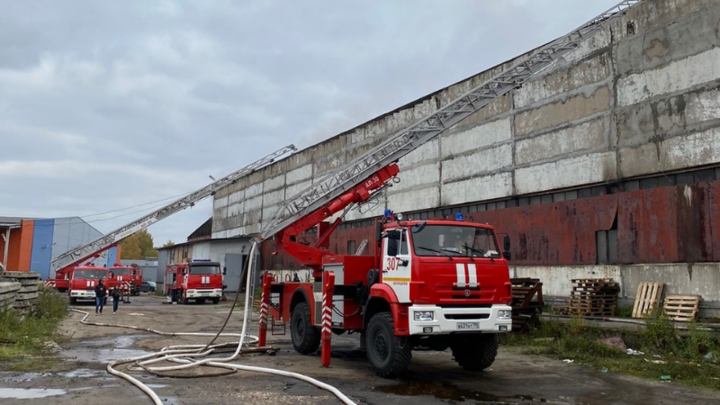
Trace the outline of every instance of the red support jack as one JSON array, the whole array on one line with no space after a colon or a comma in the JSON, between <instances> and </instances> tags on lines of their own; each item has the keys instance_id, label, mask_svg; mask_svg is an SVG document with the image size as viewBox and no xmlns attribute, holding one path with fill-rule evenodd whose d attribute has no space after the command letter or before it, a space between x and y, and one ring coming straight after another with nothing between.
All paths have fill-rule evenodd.
<instances>
[{"instance_id":1,"label":"red support jack","mask_svg":"<svg viewBox=\"0 0 720 405\"><path fill-rule=\"evenodd\" d=\"M332 317L333 301L335 277L333 272L327 271L323 273L322 319L321 330L321 340L322 344L321 349L321 362L324 367L329 367L331 358Z\"/></svg>"},{"instance_id":2,"label":"red support jack","mask_svg":"<svg viewBox=\"0 0 720 405\"><path fill-rule=\"evenodd\" d=\"M259 338L258 347L266 347L266 340L268 317L269 306L272 277L267 271L262 277L262 282L261 286L262 290L261 299L259 333Z\"/></svg>"}]
</instances>

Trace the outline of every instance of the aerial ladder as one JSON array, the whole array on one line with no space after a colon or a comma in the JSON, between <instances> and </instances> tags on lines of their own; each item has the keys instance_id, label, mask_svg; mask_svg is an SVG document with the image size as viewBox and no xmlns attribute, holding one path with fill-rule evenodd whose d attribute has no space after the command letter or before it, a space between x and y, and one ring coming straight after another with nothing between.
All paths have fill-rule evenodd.
<instances>
[{"instance_id":1,"label":"aerial ladder","mask_svg":"<svg viewBox=\"0 0 720 405\"><path fill-rule=\"evenodd\" d=\"M213 195L220 189L234 183L239 179L274 162L279 158L298 149L293 145L288 145L258 160L239 170L158 209L92 241L74 248L60 255L51 261L51 268L55 273L55 278L47 280L45 285L57 288L60 292L66 290L70 278L69 271L76 265L97 257L103 252L115 246L122 240L144 229L153 224L189 207L193 206L198 202L209 196Z\"/></svg>"},{"instance_id":2,"label":"aerial ladder","mask_svg":"<svg viewBox=\"0 0 720 405\"><path fill-rule=\"evenodd\" d=\"M643 0L625 0L564 36L541 47L529 56L426 117L395 134L351 162L323 177L288 200L264 226L254 241L258 243L274 238L276 253L284 251L312 269L315 282L310 286L291 286L309 301L311 324L322 335L303 339L295 348L302 353L309 353L322 340L322 364L327 367L330 362L330 334L337 331L334 312L338 312L332 296L340 289L345 301L354 293L351 289L358 286L335 284L335 276L330 268L338 268L338 262L357 260L330 253L327 248L330 235L337 227L350 209L369 202L381 194L397 178L399 160L497 99L556 65L588 40L620 19L627 10ZM269 312L286 319L294 312L285 306L296 305L298 295L287 291L288 286L273 282L271 276L265 272L262 277L262 287L260 321L260 346L265 344ZM300 244L296 237L314 227L318 227L318 241L313 245ZM356 313L344 313L347 318L368 310L366 301L358 300L353 304L358 308ZM458 266L458 280L454 287L468 288L466 273L462 273ZM369 271L367 285L360 277L358 282L366 289L363 300L368 300L372 275ZM373 363L379 375L388 376L398 369L387 369ZM366 333L364 323L354 328L354 332ZM270 302L271 295L281 298L280 304ZM406 333L405 329L396 329L396 335ZM292 332L295 322L294 317L291 323L291 335L300 333ZM350 322L346 317L344 330L352 330L346 324ZM338 217L331 225L327 221L334 216ZM283 296L293 297L281 302ZM382 260L375 260L382 267ZM347 268L344 275L347 279Z\"/></svg>"}]
</instances>

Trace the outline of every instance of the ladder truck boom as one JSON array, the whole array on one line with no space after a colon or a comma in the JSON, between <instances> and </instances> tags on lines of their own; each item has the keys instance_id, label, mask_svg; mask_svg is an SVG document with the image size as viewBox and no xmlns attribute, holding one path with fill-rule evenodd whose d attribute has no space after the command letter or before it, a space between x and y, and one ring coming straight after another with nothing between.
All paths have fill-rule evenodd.
<instances>
[{"instance_id":1,"label":"ladder truck boom","mask_svg":"<svg viewBox=\"0 0 720 405\"><path fill-rule=\"evenodd\" d=\"M263 228L257 240L266 240L306 215L318 209L334 200L362 181L369 178L376 171L400 159L484 107L494 100L520 86L528 80L537 76L577 49L581 44L608 26L628 9L643 0L625 0L566 35L543 46L526 59L518 62L506 70L468 92L429 116L391 136L379 145L354 160L340 169L325 176L289 200Z\"/></svg>"},{"instance_id":2,"label":"ladder truck boom","mask_svg":"<svg viewBox=\"0 0 720 405\"><path fill-rule=\"evenodd\" d=\"M278 158L286 154L297 150L293 144L280 149L257 161L175 201L168 204L159 209L96 239L90 242L70 250L60 255L51 262L51 268L55 271L75 265L95 256L115 245L123 239L136 233L152 224L194 205L196 203L213 194L218 190L255 171L273 162Z\"/></svg>"},{"instance_id":3,"label":"ladder truck boom","mask_svg":"<svg viewBox=\"0 0 720 405\"><path fill-rule=\"evenodd\" d=\"M454 219L405 220L388 209L377 222L375 255L338 254L329 251L329 237L342 221L345 213L356 205L364 204L380 194L399 173L399 160L498 98L540 74L580 47L582 43L616 21L626 10L642 0L626 0L568 34L540 48L528 57L430 115L402 130L343 167L325 176L286 202L270 221L264 223L255 243L274 238L276 253L283 251L314 271L311 282L274 280L269 271L262 275L259 345L265 345L268 325L274 335L278 326L285 334L285 325L289 320L292 345L300 354L313 354L321 347L321 364L329 367L332 334L361 333L360 341L376 374L382 377L393 377L403 374L410 363L413 350L451 350L455 361L467 371L481 371L493 365L498 348L497 335L512 331L512 285L509 278L510 238L506 235L501 245L491 225L465 222L461 213ZM317 226L318 240L311 245L299 240L300 235ZM331 225L326 221L337 214L337 218Z\"/></svg>"}]
</instances>

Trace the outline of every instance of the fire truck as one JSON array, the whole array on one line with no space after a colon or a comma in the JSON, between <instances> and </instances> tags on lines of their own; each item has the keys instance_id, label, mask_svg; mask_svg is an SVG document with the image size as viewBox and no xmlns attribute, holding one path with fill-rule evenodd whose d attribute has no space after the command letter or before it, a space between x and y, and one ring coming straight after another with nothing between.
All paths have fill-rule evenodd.
<instances>
[{"instance_id":1,"label":"fire truck","mask_svg":"<svg viewBox=\"0 0 720 405\"><path fill-rule=\"evenodd\" d=\"M70 304L76 304L78 300L95 300L95 288L101 279L108 291L118 285L115 281L108 278L108 268L87 264L81 266L77 266L67 272L68 277L68 295Z\"/></svg>"},{"instance_id":2,"label":"fire truck","mask_svg":"<svg viewBox=\"0 0 720 405\"><path fill-rule=\"evenodd\" d=\"M112 275L113 280L119 285L124 295L130 295L135 296L139 295L139 288L143 280L142 269L135 264L128 266L124 266L117 263L110 267L109 271Z\"/></svg>"},{"instance_id":3,"label":"fire truck","mask_svg":"<svg viewBox=\"0 0 720 405\"><path fill-rule=\"evenodd\" d=\"M388 137L344 166L316 180L307 188L287 200L264 225L255 242L274 240L276 253L284 252L312 270L314 280L310 282L275 282L267 271L262 277L259 345L265 346L268 324L290 322L291 341L295 350L303 354L314 353L320 346L322 366L330 366L331 334L360 333L360 343L377 375L385 378L402 374L410 363L413 350L451 350L456 362L466 370L480 371L493 364L497 351L497 334L511 331L512 288L509 277L510 239L506 234L501 248L493 226L465 221L463 217L407 221L388 210L376 223L375 254L370 256L336 254L329 251L329 238L351 209L373 210L380 202L376 199L397 181L401 159L486 106L567 57L583 43L612 24L639 0L626 0L570 33L541 47L532 54L419 121ZM314 244L301 243L299 236L315 227L318 239Z\"/></svg>"},{"instance_id":4,"label":"fire truck","mask_svg":"<svg viewBox=\"0 0 720 405\"><path fill-rule=\"evenodd\" d=\"M186 305L192 300L199 304L203 304L207 300L211 300L213 304L218 304L222 296L223 290L223 275L220 269L220 263L217 262L196 260L191 262L167 266L166 270L164 283L165 287L165 295L169 298L171 302L181 302Z\"/></svg>"}]
</instances>

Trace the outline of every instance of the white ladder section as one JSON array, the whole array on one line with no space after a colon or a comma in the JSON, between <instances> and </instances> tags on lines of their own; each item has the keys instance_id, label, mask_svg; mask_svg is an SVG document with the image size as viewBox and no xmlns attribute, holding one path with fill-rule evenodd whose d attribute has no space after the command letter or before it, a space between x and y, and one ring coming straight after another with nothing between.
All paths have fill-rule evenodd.
<instances>
[{"instance_id":1,"label":"white ladder section","mask_svg":"<svg viewBox=\"0 0 720 405\"><path fill-rule=\"evenodd\" d=\"M231 184L241 178L272 163L278 158L286 154L297 150L294 145L289 145L270 154L231 174L177 200L141 218L119 228L93 241L70 250L60 255L51 262L51 267L54 272L79 260L83 260L88 257L153 224L188 207L213 194L218 190Z\"/></svg>"},{"instance_id":2,"label":"white ladder section","mask_svg":"<svg viewBox=\"0 0 720 405\"><path fill-rule=\"evenodd\" d=\"M581 44L594 36L623 15L626 10L644 0L625 0L568 34L542 47L526 59L521 61L455 100L431 115L397 133L384 142L354 160L340 169L327 175L289 200L263 228L256 240L266 240L308 214L315 211L351 189L380 169L398 160L503 95L520 86L577 49Z\"/></svg>"}]
</instances>

